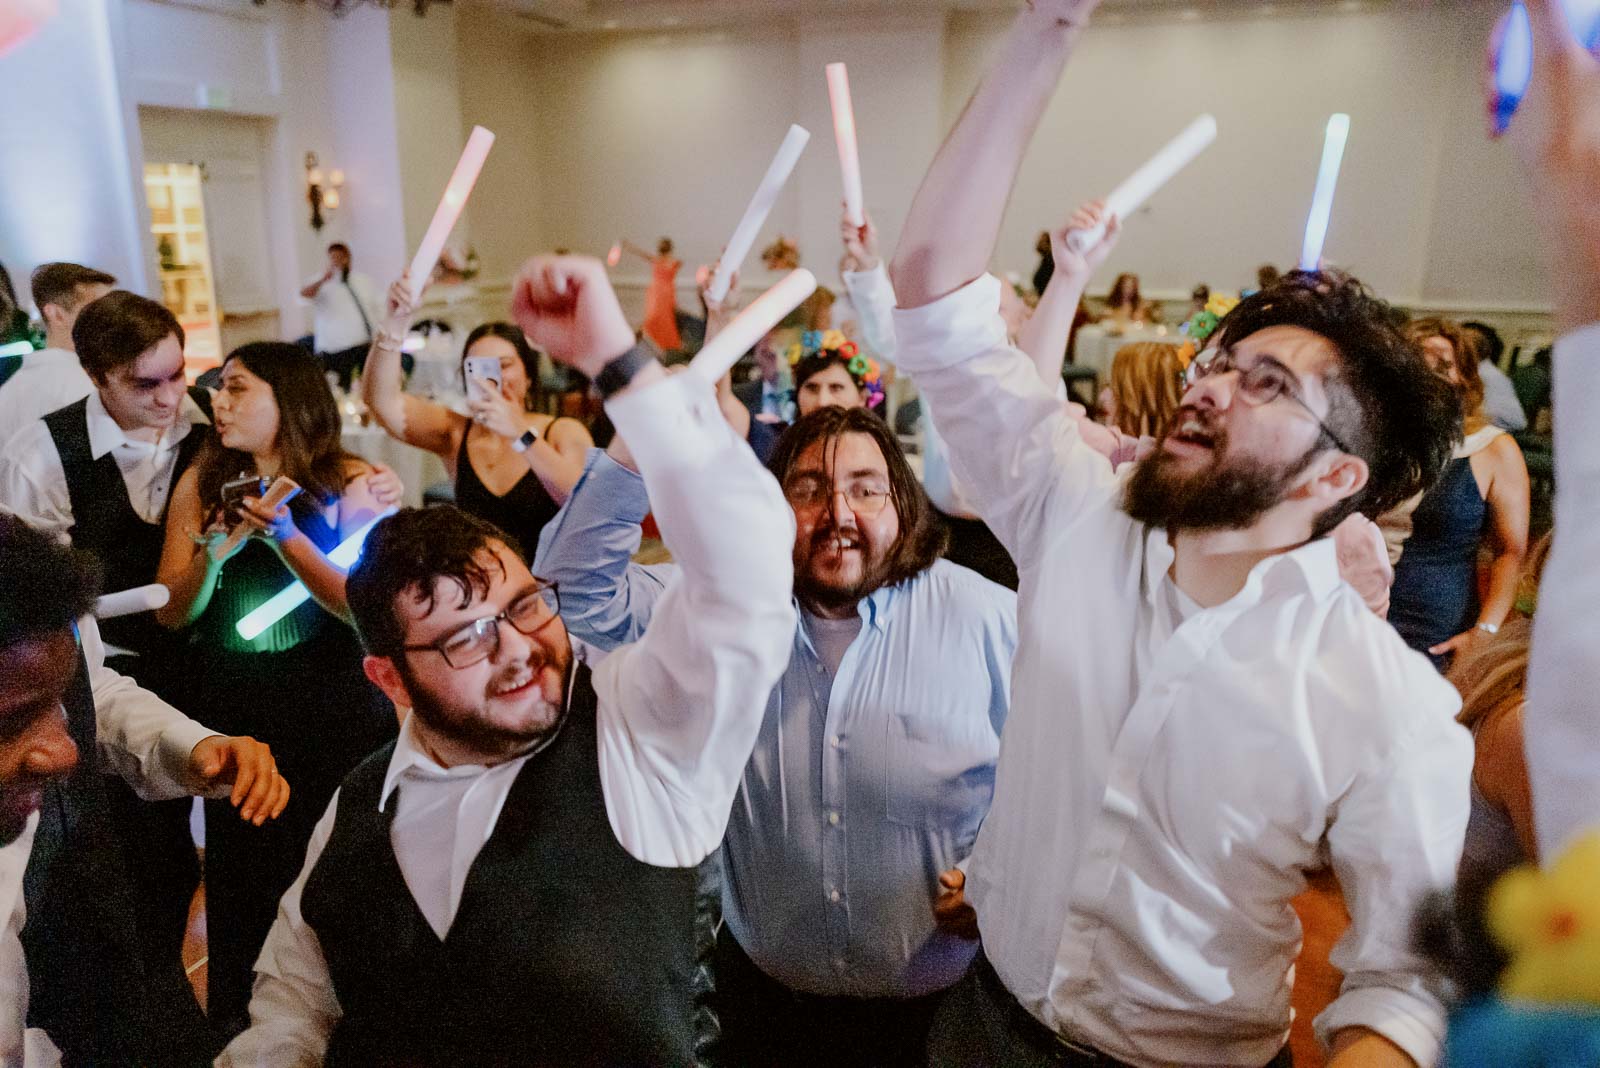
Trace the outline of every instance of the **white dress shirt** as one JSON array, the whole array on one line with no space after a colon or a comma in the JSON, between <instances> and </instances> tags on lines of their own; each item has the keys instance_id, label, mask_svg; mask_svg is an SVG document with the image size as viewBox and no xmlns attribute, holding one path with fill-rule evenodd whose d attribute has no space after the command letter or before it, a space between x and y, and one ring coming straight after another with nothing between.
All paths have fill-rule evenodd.
<instances>
[{"instance_id":1,"label":"white dress shirt","mask_svg":"<svg viewBox=\"0 0 1600 1068\"><path fill-rule=\"evenodd\" d=\"M608 402L606 411L638 457L659 527L680 569L656 605L653 621L638 641L615 649L593 668L601 779L611 830L627 853L646 864L688 868L707 858L721 842L739 780L761 726L766 697L787 663L796 618L791 604L793 517L773 478L726 425L711 389L693 375L682 375ZM391 840L408 887L436 932L449 929L467 871L492 830L516 775L512 765L444 770L418 751L407 723L387 770L383 798L402 782ZM303 872L285 895L257 966L250 1028L229 1046L217 1064L279 1067L320 1064L339 1010L319 943L299 912L302 890L329 837L339 801L336 795L313 835Z\"/></svg>"},{"instance_id":2,"label":"white dress shirt","mask_svg":"<svg viewBox=\"0 0 1600 1068\"><path fill-rule=\"evenodd\" d=\"M75 352L57 348L47 348L24 355L22 365L0 388L0 442L8 441L24 427L36 420L89 395L94 389L93 382L82 368Z\"/></svg>"},{"instance_id":3,"label":"white dress shirt","mask_svg":"<svg viewBox=\"0 0 1600 1068\"><path fill-rule=\"evenodd\" d=\"M91 453L96 460L111 452L123 476L133 510L148 523L160 523L172 487L179 447L196 425L206 425L207 419L193 399L185 395L175 427L155 442L131 439L107 411L97 390L89 393L86 414ZM61 458L45 421L36 419L15 435L0 453L0 506L65 542L74 521L68 485Z\"/></svg>"},{"instance_id":4,"label":"white dress shirt","mask_svg":"<svg viewBox=\"0 0 1600 1068\"><path fill-rule=\"evenodd\" d=\"M1600 405L1600 322L1564 335L1555 343L1553 389L1556 470L1555 539L1540 585L1524 724L1525 741L1540 854L1547 861L1557 857L1579 833L1600 830L1600 701L1600 639L1596 636L1595 612L1600 603L1600 424L1594 416Z\"/></svg>"},{"instance_id":5,"label":"white dress shirt","mask_svg":"<svg viewBox=\"0 0 1600 1068\"><path fill-rule=\"evenodd\" d=\"M1424 966L1410 951L1411 910L1425 891L1452 882L1463 843L1472 755L1470 736L1454 722L1459 698L1339 577L1331 538L1262 561L1231 601L1184 617L1168 590L1174 554L1165 532L1135 523L1119 506L1124 480L1090 447L1026 356L1009 345L998 312L998 282L987 276L924 308L895 312L902 366L918 377L980 513L1017 561L1022 578L1012 708L1002 743L994 802L971 856L967 892L978 913L986 952L1009 991L1044 1025L1137 1066L1266 1064L1287 1041L1290 981L1301 932L1289 902L1305 887L1304 872L1333 863L1353 920L1331 957L1345 977L1341 994L1318 1020L1319 1035L1365 1026L1394 1041L1423 1066L1438 1056L1445 1014L1423 983Z\"/></svg>"},{"instance_id":6,"label":"white dress shirt","mask_svg":"<svg viewBox=\"0 0 1600 1068\"><path fill-rule=\"evenodd\" d=\"M366 344L372 339L372 332L380 321L379 303L372 282L366 275L353 271L343 280L338 273L322 284L312 302L314 311L314 348L319 353L334 353Z\"/></svg>"},{"instance_id":7,"label":"white dress shirt","mask_svg":"<svg viewBox=\"0 0 1600 1068\"><path fill-rule=\"evenodd\" d=\"M196 792L198 785L190 775L189 758L196 744L216 733L205 729L128 678L104 666L105 649L92 616L79 620L79 637L89 670L96 709L97 740L100 760L148 800L178 798ZM19 839L0 850L0 985L0 1064L8 1068L54 1068L61 1056L43 1031L25 1028L29 989L26 962L19 936L26 917L22 885L40 816L34 813ZM80 754L80 760L93 759L92 754Z\"/></svg>"}]
</instances>

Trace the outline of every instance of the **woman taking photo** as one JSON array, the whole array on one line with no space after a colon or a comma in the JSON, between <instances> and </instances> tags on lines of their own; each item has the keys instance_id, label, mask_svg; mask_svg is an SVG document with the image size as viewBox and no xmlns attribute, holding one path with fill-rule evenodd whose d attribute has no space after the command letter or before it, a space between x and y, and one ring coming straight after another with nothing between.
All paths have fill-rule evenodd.
<instances>
[{"instance_id":1,"label":"woman taking photo","mask_svg":"<svg viewBox=\"0 0 1600 1068\"><path fill-rule=\"evenodd\" d=\"M535 552L542 529L557 512L581 474L593 438L580 422L531 411L537 380L537 357L519 329L505 322L483 323L469 334L462 358L485 357L499 361L499 388L486 379L468 379L469 418L445 406L404 392L399 349L413 311L409 288L403 278L390 287L385 324L376 335L362 375L364 399L381 426L397 440L440 456L454 481L456 506L504 530L527 553Z\"/></svg>"},{"instance_id":2,"label":"woman taking photo","mask_svg":"<svg viewBox=\"0 0 1600 1068\"><path fill-rule=\"evenodd\" d=\"M214 433L173 491L158 579L172 592L157 621L184 634L184 707L225 734L249 734L267 743L296 794L278 822L255 826L234 818L226 801L206 801L206 886L209 948L208 1013L221 1032L232 1033L246 1022L254 962L276 914L277 902L300 870L310 834L344 775L397 732L395 710L364 677L360 644L347 622L343 571L327 559L329 551L376 518L382 507L371 486L373 467L340 447L341 418L316 359L292 343L254 343L234 351L225 362L214 406ZM243 617L298 579L312 598L250 640L236 626ZM286 506L271 512L261 504L259 487L236 495L241 476L271 481L280 475L294 480L303 490Z\"/></svg>"}]
</instances>

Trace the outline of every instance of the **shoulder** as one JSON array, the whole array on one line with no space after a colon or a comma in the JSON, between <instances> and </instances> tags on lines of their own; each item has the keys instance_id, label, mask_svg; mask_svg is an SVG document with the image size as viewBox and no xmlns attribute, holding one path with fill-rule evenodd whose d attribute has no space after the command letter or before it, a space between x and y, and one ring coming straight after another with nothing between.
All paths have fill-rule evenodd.
<instances>
[{"instance_id":1,"label":"shoulder","mask_svg":"<svg viewBox=\"0 0 1600 1068\"><path fill-rule=\"evenodd\" d=\"M553 417L541 416L540 431L552 445L563 442L589 446L593 444L593 438L587 427L578 420L567 416Z\"/></svg>"},{"instance_id":2,"label":"shoulder","mask_svg":"<svg viewBox=\"0 0 1600 1068\"><path fill-rule=\"evenodd\" d=\"M937 560L927 569L907 582L908 586L921 587L920 592L931 598L953 617L967 615L979 618L987 625L999 622L1015 627L1017 598L1016 593L987 579L973 570L942 558Z\"/></svg>"},{"instance_id":3,"label":"shoulder","mask_svg":"<svg viewBox=\"0 0 1600 1068\"><path fill-rule=\"evenodd\" d=\"M1455 722L1461 706L1460 696L1421 653L1409 647L1390 623L1372 613L1352 587L1342 585L1327 601L1313 661L1316 695L1345 723L1345 729L1359 732L1380 749L1425 737L1456 736L1466 742L1468 733Z\"/></svg>"}]
</instances>

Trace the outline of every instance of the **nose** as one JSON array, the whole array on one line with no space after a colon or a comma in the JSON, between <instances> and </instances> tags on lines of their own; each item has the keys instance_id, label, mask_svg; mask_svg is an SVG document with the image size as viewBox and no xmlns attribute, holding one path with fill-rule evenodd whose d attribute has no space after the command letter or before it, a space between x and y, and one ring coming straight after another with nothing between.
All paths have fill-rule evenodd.
<instances>
[{"instance_id":1,"label":"nose","mask_svg":"<svg viewBox=\"0 0 1600 1068\"><path fill-rule=\"evenodd\" d=\"M525 662L531 659L537 644L530 636L524 634L505 619L499 619L496 624L498 637L496 650L490 659L495 665Z\"/></svg>"},{"instance_id":2,"label":"nose","mask_svg":"<svg viewBox=\"0 0 1600 1068\"><path fill-rule=\"evenodd\" d=\"M23 766L32 774L41 779L55 779L68 774L76 765L79 755L77 747L67 731L64 710L43 717L32 733Z\"/></svg>"},{"instance_id":3,"label":"nose","mask_svg":"<svg viewBox=\"0 0 1600 1068\"><path fill-rule=\"evenodd\" d=\"M174 382L166 383L157 395L158 402L163 409L169 409L176 408L181 402L183 396L187 389L187 382L183 378Z\"/></svg>"},{"instance_id":4,"label":"nose","mask_svg":"<svg viewBox=\"0 0 1600 1068\"><path fill-rule=\"evenodd\" d=\"M857 518L850 504L845 489L834 489L830 498L830 512L837 526L845 525L842 521L846 516L849 520L849 526L853 528L857 525Z\"/></svg>"},{"instance_id":5,"label":"nose","mask_svg":"<svg viewBox=\"0 0 1600 1068\"><path fill-rule=\"evenodd\" d=\"M1185 407L1206 408L1222 411L1230 408L1239 380L1239 371L1230 369L1205 376L1194 383L1185 393L1181 402Z\"/></svg>"}]
</instances>

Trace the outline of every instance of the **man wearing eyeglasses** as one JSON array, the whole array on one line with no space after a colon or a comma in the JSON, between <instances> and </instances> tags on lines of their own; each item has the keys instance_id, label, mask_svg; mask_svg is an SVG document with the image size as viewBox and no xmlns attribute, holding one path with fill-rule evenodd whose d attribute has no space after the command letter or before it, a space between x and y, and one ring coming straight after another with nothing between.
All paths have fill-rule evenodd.
<instances>
[{"instance_id":1,"label":"man wearing eyeglasses","mask_svg":"<svg viewBox=\"0 0 1600 1068\"><path fill-rule=\"evenodd\" d=\"M998 313L999 283L986 273L1019 165L1096 0L1030 0L933 164L909 211L893 267L900 367L916 378L978 512L1014 556L1022 576L1014 694L991 808L965 870L941 909L974 908L984 947L972 970L943 1003L928 1043L936 1066L1287 1065L1291 973L1301 934L1291 904L1311 870L1332 864L1353 921L1330 957L1345 976L1341 994L1315 1022L1335 1067L1431 1065L1438 1055L1445 1017L1410 949L1412 907L1425 891L1453 880L1466 824L1472 754L1453 690L1340 580L1331 532L1350 513L1379 514L1436 479L1458 429L1451 399L1391 323L1390 309L1354 281L1331 273L1297 274L1242 302L1225 320L1175 419L1150 456L1120 474L1092 450L1023 354L1008 345Z\"/></svg>"},{"instance_id":2,"label":"man wearing eyeglasses","mask_svg":"<svg viewBox=\"0 0 1600 1068\"><path fill-rule=\"evenodd\" d=\"M922 1065L927 1029L942 993L962 975L976 950L967 928L937 924L931 906L939 891L938 875L965 858L990 802L1015 640L1015 595L971 571L940 559L945 533L887 424L866 410L826 406L801 419L781 436L769 463L794 514L793 593L798 614L786 670L765 698L766 716L744 775L724 843L723 927L717 945L717 1002L723 1035L722 1064L744 1068L778 1065ZM561 582L568 624L586 640L609 649L658 627L675 568L630 565L642 517L658 502L621 445L595 453L564 509L542 534L537 570Z\"/></svg>"},{"instance_id":3,"label":"man wearing eyeglasses","mask_svg":"<svg viewBox=\"0 0 1600 1068\"><path fill-rule=\"evenodd\" d=\"M661 598L655 625L601 659L569 639L557 586L534 575L503 533L452 508L403 512L377 526L347 584L351 610L367 651L366 672L408 715L399 737L349 776L314 834L301 878L287 891L257 967L251 1026L223 1055L222 1065L385 1064L456 1066L691 1065L707 1042L702 957L710 950L710 924L699 906L706 860L720 840L739 777L761 723L760 705L782 669L794 627L787 546L793 524L777 486L722 419L715 394L691 375L667 379L648 347L637 347L599 262L567 256L531 260L516 282L514 311L522 329L548 353L597 382L618 431L636 449L664 539L679 560L680 573Z\"/></svg>"}]
</instances>

